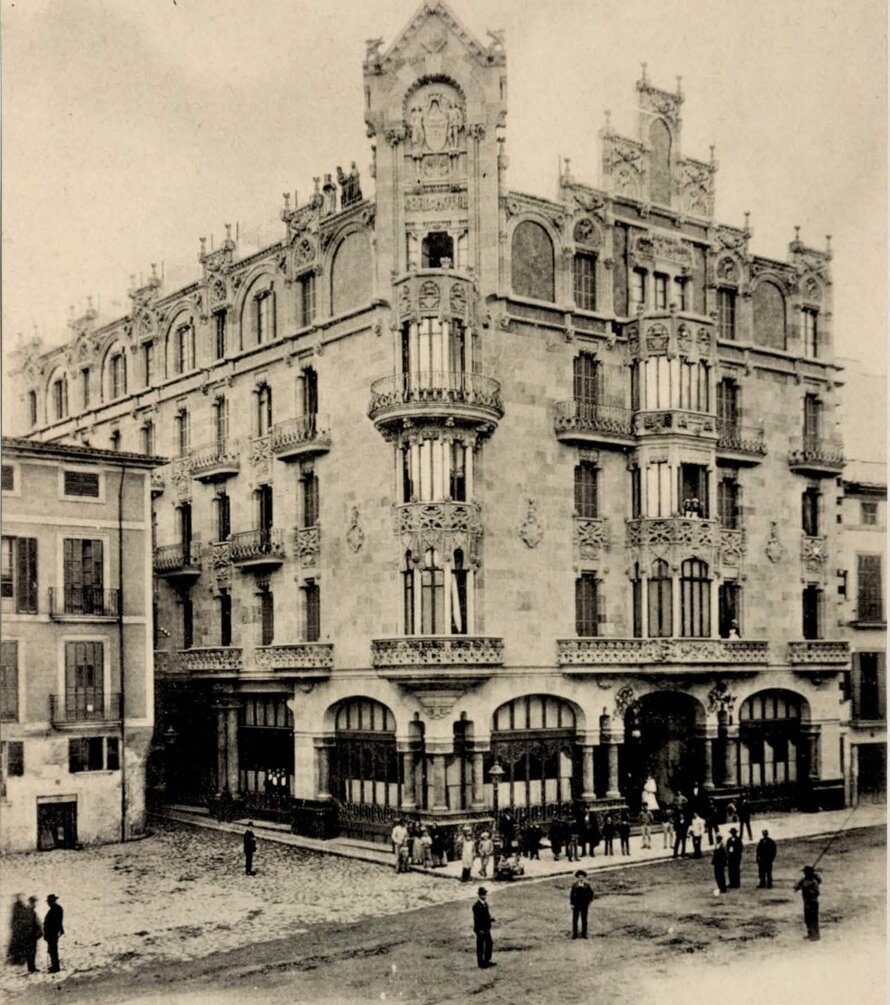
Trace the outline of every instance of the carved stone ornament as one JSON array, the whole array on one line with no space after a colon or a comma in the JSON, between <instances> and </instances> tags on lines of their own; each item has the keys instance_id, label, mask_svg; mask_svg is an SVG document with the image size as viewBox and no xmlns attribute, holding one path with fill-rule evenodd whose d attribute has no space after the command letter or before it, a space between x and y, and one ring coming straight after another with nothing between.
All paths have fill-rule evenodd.
<instances>
[{"instance_id":1,"label":"carved stone ornament","mask_svg":"<svg viewBox=\"0 0 890 1005\"><path fill-rule=\"evenodd\" d=\"M527 507L526 514L520 526L519 535L525 544L530 548L534 548L539 544L543 537L543 529L538 518L535 501L530 497L527 501Z\"/></svg>"},{"instance_id":2,"label":"carved stone ornament","mask_svg":"<svg viewBox=\"0 0 890 1005\"><path fill-rule=\"evenodd\" d=\"M615 699L615 713L616 717L623 717L626 712L635 702L635 694L632 686L626 685L617 692Z\"/></svg>"},{"instance_id":3,"label":"carved stone ornament","mask_svg":"<svg viewBox=\"0 0 890 1005\"><path fill-rule=\"evenodd\" d=\"M358 507L352 507L352 519L349 527L346 533L346 541L348 546L353 553L358 553L363 546L365 535L361 525L359 511Z\"/></svg>"},{"instance_id":4,"label":"carved stone ornament","mask_svg":"<svg viewBox=\"0 0 890 1005\"><path fill-rule=\"evenodd\" d=\"M765 547L765 553L770 562L776 564L784 558L785 550L778 537L777 528L777 522L771 520L770 533L769 538Z\"/></svg>"},{"instance_id":5,"label":"carved stone ornament","mask_svg":"<svg viewBox=\"0 0 890 1005\"><path fill-rule=\"evenodd\" d=\"M294 250L293 262L295 270L301 268L311 263L315 257L315 248L312 241L308 238L304 237L296 243Z\"/></svg>"},{"instance_id":6,"label":"carved stone ornament","mask_svg":"<svg viewBox=\"0 0 890 1005\"><path fill-rule=\"evenodd\" d=\"M736 698L731 694L725 681L718 680L708 694L708 709L712 712L720 712L731 713Z\"/></svg>"},{"instance_id":7,"label":"carved stone ornament","mask_svg":"<svg viewBox=\"0 0 890 1005\"><path fill-rule=\"evenodd\" d=\"M721 282L730 283L738 283L739 279L739 274L737 264L728 256L724 256L719 261L717 267L717 277Z\"/></svg>"},{"instance_id":8,"label":"carved stone ornament","mask_svg":"<svg viewBox=\"0 0 890 1005\"><path fill-rule=\"evenodd\" d=\"M406 131L412 157L419 158L427 154L457 154L461 146L461 141L466 129L466 121L462 103L456 91L447 85L431 84L425 86L410 97L406 117Z\"/></svg>"},{"instance_id":9,"label":"carved stone ornament","mask_svg":"<svg viewBox=\"0 0 890 1005\"><path fill-rule=\"evenodd\" d=\"M587 247L596 248L600 246L601 242L601 237L599 228L593 220L588 217L584 217L575 224L573 236L575 243Z\"/></svg>"}]
</instances>

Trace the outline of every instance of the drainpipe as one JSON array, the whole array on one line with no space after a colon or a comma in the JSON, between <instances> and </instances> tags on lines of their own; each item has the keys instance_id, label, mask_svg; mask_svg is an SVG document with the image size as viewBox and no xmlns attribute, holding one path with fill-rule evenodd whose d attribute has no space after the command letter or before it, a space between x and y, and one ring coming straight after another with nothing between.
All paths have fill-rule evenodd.
<instances>
[{"instance_id":1,"label":"drainpipe","mask_svg":"<svg viewBox=\"0 0 890 1005\"><path fill-rule=\"evenodd\" d=\"M120 749L121 801L121 842L127 841L127 813L128 803L126 781L126 710L125 687L124 634L123 612L124 608L124 577L123 573L124 557L123 526L123 489L127 468L125 463L121 469L118 493L118 590L119 596L117 617L119 649L120 711Z\"/></svg>"}]
</instances>

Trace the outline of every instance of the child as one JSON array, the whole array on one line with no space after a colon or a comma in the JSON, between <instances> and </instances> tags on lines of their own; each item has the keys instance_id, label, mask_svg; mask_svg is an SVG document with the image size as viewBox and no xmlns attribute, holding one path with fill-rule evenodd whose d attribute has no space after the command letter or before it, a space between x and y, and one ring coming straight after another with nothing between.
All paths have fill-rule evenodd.
<instances>
[{"instance_id":1,"label":"child","mask_svg":"<svg viewBox=\"0 0 890 1005\"><path fill-rule=\"evenodd\" d=\"M670 809L666 806L661 810L663 837L663 848L668 849L673 846L674 834L674 829Z\"/></svg>"},{"instance_id":2,"label":"child","mask_svg":"<svg viewBox=\"0 0 890 1005\"><path fill-rule=\"evenodd\" d=\"M648 807L644 806L640 813L641 835L641 847L644 849L651 849L651 829L653 822L653 816L652 812Z\"/></svg>"},{"instance_id":3,"label":"child","mask_svg":"<svg viewBox=\"0 0 890 1005\"><path fill-rule=\"evenodd\" d=\"M488 831L482 833L479 845L480 869L480 877L488 877L488 866L494 853L494 846Z\"/></svg>"},{"instance_id":4,"label":"child","mask_svg":"<svg viewBox=\"0 0 890 1005\"><path fill-rule=\"evenodd\" d=\"M431 868L433 864L432 847L432 838L427 827L423 827L421 838L422 863L425 868Z\"/></svg>"},{"instance_id":5,"label":"child","mask_svg":"<svg viewBox=\"0 0 890 1005\"><path fill-rule=\"evenodd\" d=\"M630 855L630 823L626 809L622 810L620 815L619 822L617 827L620 841L621 855Z\"/></svg>"},{"instance_id":6,"label":"child","mask_svg":"<svg viewBox=\"0 0 890 1005\"><path fill-rule=\"evenodd\" d=\"M604 854L608 856L613 855L613 842L615 834L615 824L611 813L609 811L605 816L602 828L602 836L604 847Z\"/></svg>"}]
</instances>

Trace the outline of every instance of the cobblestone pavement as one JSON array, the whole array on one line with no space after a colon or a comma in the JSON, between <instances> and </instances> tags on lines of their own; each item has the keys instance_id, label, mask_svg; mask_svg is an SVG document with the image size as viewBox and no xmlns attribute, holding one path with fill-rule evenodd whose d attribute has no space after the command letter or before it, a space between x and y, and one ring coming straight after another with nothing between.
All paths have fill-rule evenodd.
<instances>
[{"instance_id":1,"label":"cobblestone pavement","mask_svg":"<svg viewBox=\"0 0 890 1005\"><path fill-rule=\"evenodd\" d=\"M64 908L66 933L59 942L63 973L24 975L24 968L3 967L0 992L19 991L31 984L62 982L73 976L128 968L162 960L182 961L306 931L308 927L326 922L349 922L473 896L474 890L418 873L398 874L386 867L302 850L260 840L255 865L257 876L244 875L241 836L214 832L161 821L149 838L136 842L71 851L14 855L0 859L0 889L4 894L0 931L4 961L12 894L39 896L38 914L43 918L46 894L55 892ZM45 942L38 949L38 968L46 970Z\"/></svg>"}]
</instances>

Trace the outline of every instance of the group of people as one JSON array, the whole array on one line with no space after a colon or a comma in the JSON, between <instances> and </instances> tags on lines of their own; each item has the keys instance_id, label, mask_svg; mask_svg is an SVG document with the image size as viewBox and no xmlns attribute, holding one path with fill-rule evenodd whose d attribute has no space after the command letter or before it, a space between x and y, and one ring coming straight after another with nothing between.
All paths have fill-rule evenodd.
<instances>
[{"instance_id":1,"label":"group of people","mask_svg":"<svg viewBox=\"0 0 890 1005\"><path fill-rule=\"evenodd\" d=\"M402 819L398 819L391 830L391 843L397 872L407 872L412 864L429 868L443 866L446 861L446 837L439 828L431 825L422 825L416 822L407 823Z\"/></svg>"},{"instance_id":2,"label":"group of people","mask_svg":"<svg viewBox=\"0 0 890 1005\"><path fill-rule=\"evenodd\" d=\"M60 936L64 934L63 921L63 909L55 895L51 893L47 898L48 910L41 924L36 908L38 901L37 896L29 896L26 904L22 899L22 894L16 894L13 901L10 923L10 937L7 955L8 964L19 966L25 964L29 974L37 971L36 961L38 945L42 938L46 942L50 965L47 972L52 973L60 972L58 945Z\"/></svg>"}]
</instances>

